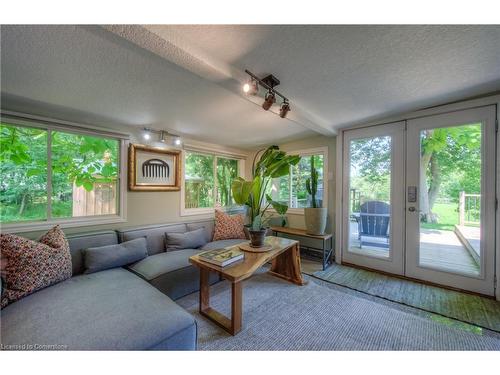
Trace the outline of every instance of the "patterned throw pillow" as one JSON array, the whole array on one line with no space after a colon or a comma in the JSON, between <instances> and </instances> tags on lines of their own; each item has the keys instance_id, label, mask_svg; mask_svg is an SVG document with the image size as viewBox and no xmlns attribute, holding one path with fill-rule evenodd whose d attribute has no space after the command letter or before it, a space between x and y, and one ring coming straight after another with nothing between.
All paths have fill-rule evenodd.
<instances>
[{"instance_id":1,"label":"patterned throw pillow","mask_svg":"<svg viewBox=\"0 0 500 375\"><path fill-rule=\"evenodd\" d=\"M0 234L0 248L4 270L4 277L3 292L1 302L1 308L26 296L38 290L72 277L72 267L71 256L68 243L63 232L59 226L55 226L40 238L38 242L11 234Z\"/></svg>"},{"instance_id":2,"label":"patterned throw pillow","mask_svg":"<svg viewBox=\"0 0 500 375\"><path fill-rule=\"evenodd\" d=\"M245 239L244 226L244 219L243 215L235 215L231 216L221 211L216 209L215 212L215 228L214 232L213 241L231 239Z\"/></svg>"}]
</instances>

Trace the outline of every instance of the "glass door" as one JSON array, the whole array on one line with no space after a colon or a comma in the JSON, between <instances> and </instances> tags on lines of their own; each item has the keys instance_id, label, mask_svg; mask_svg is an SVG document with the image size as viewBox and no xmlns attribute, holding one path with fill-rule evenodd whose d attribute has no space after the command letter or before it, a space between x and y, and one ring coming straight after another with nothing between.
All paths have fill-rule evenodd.
<instances>
[{"instance_id":1,"label":"glass door","mask_svg":"<svg viewBox=\"0 0 500 375\"><path fill-rule=\"evenodd\" d=\"M403 274L404 193L404 122L359 129L344 131L343 148L344 153L343 188L343 238L342 263L349 263L396 274Z\"/></svg>"},{"instance_id":2,"label":"glass door","mask_svg":"<svg viewBox=\"0 0 500 375\"><path fill-rule=\"evenodd\" d=\"M495 107L489 106L411 120L407 121L406 218L406 275L411 277L457 288L489 295L494 295L495 197Z\"/></svg>"}]
</instances>

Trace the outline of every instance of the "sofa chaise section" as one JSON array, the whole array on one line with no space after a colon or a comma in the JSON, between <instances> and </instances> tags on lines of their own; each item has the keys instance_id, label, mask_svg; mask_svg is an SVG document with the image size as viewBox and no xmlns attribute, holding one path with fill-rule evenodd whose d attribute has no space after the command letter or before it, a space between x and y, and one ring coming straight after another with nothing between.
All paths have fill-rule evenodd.
<instances>
[{"instance_id":1,"label":"sofa chaise section","mask_svg":"<svg viewBox=\"0 0 500 375\"><path fill-rule=\"evenodd\" d=\"M199 290L199 270L189 263L189 257L202 251L234 245L243 241L241 239L210 242L213 236L214 220L207 220L188 223L160 225L120 230L118 233L120 242L128 241L142 237L146 238L148 246L148 257L130 266L130 270L150 283L166 295L175 300ZM204 227L207 244L199 249L187 249L168 251L165 233L183 233ZM210 278L211 285L221 280L217 274L211 273Z\"/></svg>"},{"instance_id":2,"label":"sofa chaise section","mask_svg":"<svg viewBox=\"0 0 500 375\"><path fill-rule=\"evenodd\" d=\"M152 349L195 350L196 340L196 323L190 314L145 281L123 268L116 268L87 275L79 275L26 297L8 306L2 310L1 320L2 324L1 330L3 347L7 349L23 348L23 345L37 345L32 349L103 350L141 350Z\"/></svg>"}]
</instances>

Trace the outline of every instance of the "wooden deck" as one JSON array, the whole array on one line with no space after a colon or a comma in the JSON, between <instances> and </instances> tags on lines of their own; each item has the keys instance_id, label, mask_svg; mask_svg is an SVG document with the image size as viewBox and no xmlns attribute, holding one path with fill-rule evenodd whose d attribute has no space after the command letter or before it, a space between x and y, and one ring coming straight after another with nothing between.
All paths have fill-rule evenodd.
<instances>
[{"instance_id":1,"label":"wooden deck","mask_svg":"<svg viewBox=\"0 0 500 375\"><path fill-rule=\"evenodd\" d=\"M437 268L442 270L462 273L470 275L479 275L480 271L479 266L472 256L453 231L436 230L422 229L420 236L420 266L433 268ZM357 227L357 223L351 223L351 232L350 251L359 254L385 258L389 257L389 252L387 248L376 246L371 246L363 245L362 249L359 246ZM386 240L382 238L370 238L368 242L385 244Z\"/></svg>"}]
</instances>

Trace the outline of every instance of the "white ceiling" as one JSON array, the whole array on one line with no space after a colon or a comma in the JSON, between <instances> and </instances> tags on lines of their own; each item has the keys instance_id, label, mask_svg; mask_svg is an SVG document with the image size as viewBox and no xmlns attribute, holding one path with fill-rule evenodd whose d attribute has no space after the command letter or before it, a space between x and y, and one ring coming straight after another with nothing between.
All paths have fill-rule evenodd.
<instances>
[{"instance_id":1,"label":"white ceiling","mask_svg":"<svg viewBox=\"0 0 500 375\"><path fill-rule=\"evenodd\" d=\"M308 136L315 133L330 134L341 127L494 91L500 90L500 26L312 26L151 25L147 26L44 26L3 26L1 32L1 74L2 106L46 109L75 121L119 123L169 129L201 140L246 148ZM249 69L261 77L271 72L281 80L280 91L290 98L292 106L289 121L258 108L261 99L243 97L239 85L245 78L244 69Z\"/></svg>"}]
</instances>

